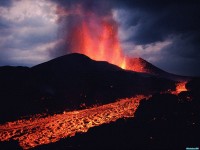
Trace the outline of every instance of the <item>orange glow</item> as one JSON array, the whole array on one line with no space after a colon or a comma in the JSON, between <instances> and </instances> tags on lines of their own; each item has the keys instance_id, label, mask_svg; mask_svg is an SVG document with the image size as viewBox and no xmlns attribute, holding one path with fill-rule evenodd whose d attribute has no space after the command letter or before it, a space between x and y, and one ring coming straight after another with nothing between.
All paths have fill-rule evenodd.
<instances>
[{"instance_id":1,"label":"orange glow","mask_svg":"<svg viewBox=\"0 0 200 150\"><path fill-rule=\"evenodd\" d=\"M12 122L9 122L3 125L0 125L0 141L8 141L12 139L19 141L20 146L24 149L29 149L41 145L50 143L55 142L63 138L74 136L79 132L87 132L89 128L96 126L100 126L102 124L109 123L115 121L120 118L133 117L141 99L145 98L145 96L139 95L134 98L130 98L122 99L116 102L104 105L86 109L69 112L64 112L61 114L56 114L52 116L42 117L32 117L28 120L20 120Z\"/></svg>"},{"instance_id":2,"label":"orange glow","mask_svg":"<svg viewBox=\"0 0 200 150\"><path fill-rule=\"evenodd\" d=\"M176 84L176 91L173 91L170 93L175 94L176 94L176 95L180 93L180 92L187 91L186 86L187 82L180 82Z\"/></svg>"},{"instance_id":3,"label":"orange glow","mask_svg":"<svg viewBox=\"0 0 200 150\"><path fill-rule=\"evenodd\" d=\"M126 69L129 70L136 71L137 72L141 72L150 73L150 71L146 69L145 64L141 59L142 58L131 58L127 57L126 60Z\"/></svg>"},{"instance_id":4,"label":"orange glow","mask_svg":"<svg viewBox=\"0 0 200 150\"><path fill-rule=\"evenodd\" d=\"M179 93L183 91L187 91L186 86L185 86L187 82L179 82L181 83L177 83L176 87L176 91Z\"/></svg>"},{"instance_id":5,"label":"orange glow","mask_svg":"<svg viewBox=\"0 0 200 150\"><path fill-rule=\"evenodd\" d=\"M110 63L118 66L124 69L130 70L138 72L144 72L149 73L148 70L144 69L144 65L146 65L139 59L141 58L134 58L126 57L124 54L120 45L120 42L118 38L118 28L117 23L111 18L113 17L103 18L99 18L94 15L94 14L91 13L87 14L87 21L83 20L81 20L78 26L73 26L70 30L66 38L67 44L71 52L80 53L81 53L88 56L89 57L94 60L101 61L106 61Z\"/></svg>"},{"instance_id":6,"label":"orange glow","mask_svg":"<svg viewBox=\"0 0 200 150\"><path fill-rule=\"evenodd\" d=\"M72 52L76 52L81 53L86 55L92 59L100 61L106 61L110 63L114 64L122 68L125 68L125 57L123 56L121 47L118 39L117 30L117 25L114 23L109 22L104 19L101 20L98 25L92 20L88 19L90 20L88 22L84 21L82 21L80 25L78 27L74 27L69 34L68 38L67 36L67 41L70 42L69 45Z\"/></svg>"}]
</instances>

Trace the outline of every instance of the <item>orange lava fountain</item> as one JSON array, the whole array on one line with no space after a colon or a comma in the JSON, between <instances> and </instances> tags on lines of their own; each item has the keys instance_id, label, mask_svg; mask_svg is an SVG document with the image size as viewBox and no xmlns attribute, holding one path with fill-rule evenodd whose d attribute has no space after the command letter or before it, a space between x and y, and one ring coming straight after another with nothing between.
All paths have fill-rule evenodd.
<instances>
[{"instance_id":1,"label":"orange lava fountain","mask_svg":"<svg viewBox=\"0 0 200 150\"><path fill-rule=\"evenodd\" d=\"M86 55L92 59L94 60L101 61L106 61L110 63L118 66L124 69L130 70L138 72L142 72L149 73L149 71L145 69L145 64L139 59L141 58L133 58L125 56L121 47L120 42L118 36L118 26L116 22L113 18L112 16L98 17L94 14L92 13L88 13L85 20L84 16L83 19L79 20L79 24L72 27L70 29L66 37L67 47L70 51L71 52L76 53L80 53Z\"/></svg>"},{"instance_id":2,"label":"orange lava fountain","mask_svg":"<svg viewBox=\"0 0 200 150\"><path fill-rule=\"evenodd\" d=\"M61 114L56 114L52 116L36 118L31 118L28 120L20 120L12 122L9 122L3 125L0 125L0 141L8 141L12 139L18 140L20 145L23 149L27 149L35 147L44 144L55 142L63 138L74 136L77 132L87 132L89 128L103 124L108 123L115 121L120 118L130 117L134 117L134 114L138 106L141 99L146 98L145 96L140 95L133 98L122 99L116 102L100 106L82 110L69 112L64 112Z\"/></svg>"},{"instance_id":3,"label":"orange lava fountain","mask_svg":"<svg viewBox=\"0 0 200 150\"><path fill-rule=\"evenodd\" d=\"M122 51L119 40L118 39L117 30L118 30L117 26L115 22L108 21L105 19L100 20L97 26L93 19L88 19L88 21L82 21L79 26L73 27L69 34L67 38L67 40L69 43L70 48L72 52L76 52L84 54L95 60L102 61L106 61L112 64L114 64L120 67L125 69L126 66L125 57L122 53Z\"/></svg>"}]
</instances>

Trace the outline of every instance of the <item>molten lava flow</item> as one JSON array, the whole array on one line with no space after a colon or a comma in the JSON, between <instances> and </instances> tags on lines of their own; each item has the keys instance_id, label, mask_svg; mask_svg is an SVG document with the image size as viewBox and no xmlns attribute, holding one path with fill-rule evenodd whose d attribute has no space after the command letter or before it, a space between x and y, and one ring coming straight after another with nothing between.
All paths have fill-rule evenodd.
<instances>
[{"instance_id":1,"label":"molten lava flow","mask_svg":"<svg viewBox=\"0 0 200 150\"><path fill-rule=\"evenodd\" d=\"M176 84L176 91L173 91L170 93L175 94L176 94L176 95L180 93L180 92L187 91L186 86L187 82L180 82Z\"/></svg>"},{"instance_id":2,"label":"molten lava flow","mask_svg":"<svg viewBox=\"0 0 200 150\"><path fill-rule=\"evenodd\" d=\"M176 89L177 93L184 92L182 91L187 91L186 87L186 83L188 82L181 82L176 84Z\"/></svg>"},{"instance_id":3,"label":"molten lava flow","mask_svg":"<svg viewBox=\"0 0 200 150\"><path fill-rule=\"evenodd\" d=\"M139 101L145 97L140 95L134 98L126 99L122 99L116 102L104 105L83 110L69 112L65 112L61 114L54 114L56 115L40 118L31 118L28 120L20 120L13 122L9 122L3 125L0 125L0 141L7 141L11 139L18 140L20 145L23 149L27 149L35 147L39 145L46 144L57 141L63 138L74 136L77 132L87 132L89 128L114 121L120 118L129 117L133 117L136 110L139 104Z\"/></svg>"}]
</instances>

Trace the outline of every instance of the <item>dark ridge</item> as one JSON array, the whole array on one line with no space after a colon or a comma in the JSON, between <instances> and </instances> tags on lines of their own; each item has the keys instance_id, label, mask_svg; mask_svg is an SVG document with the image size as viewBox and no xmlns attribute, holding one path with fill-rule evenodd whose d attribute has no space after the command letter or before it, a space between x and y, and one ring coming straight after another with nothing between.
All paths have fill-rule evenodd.
<instances>
[{"instance_id":1,"label":"dark ridge","mask_svg":"<svg viewBox=\"0 0 200 150\"><path fill-rule=\"evenodd\" d=\"M175 82L171 80L153 75L124 70L117 66L101 61L95 61L82 54L75 53L59 57L31 68L21 67L0 67L0 99L3 103L0 108L0 122L13 120L21 116L45 112L50 113L61 112L65 110L83 109L80 105L84 103L87 107L96 104L104 104L116 101L116 100L121 98L132 97L138 94L148 95L154 93L171 90L175 90Z\"/></svg>"},{"instance_id":2,"label":"dark ridge","mask_svg":"<svg viewBox=\"0 0 200 150\"><path fill-rule=\"evenodd\" d=\"M103 61L96 61L91 59L87 56L79 53L70 53L72 54L65 55L49 61L32 67L33 70L38 70L36 69L43 70L54 70L54 71L62 69L66 71L75 71L75 70L83 72L92 71L99 71L97 70L104 71L116 71L123 70L119 67L108 63L109 62Z\"/></svg>"}]
</instances>

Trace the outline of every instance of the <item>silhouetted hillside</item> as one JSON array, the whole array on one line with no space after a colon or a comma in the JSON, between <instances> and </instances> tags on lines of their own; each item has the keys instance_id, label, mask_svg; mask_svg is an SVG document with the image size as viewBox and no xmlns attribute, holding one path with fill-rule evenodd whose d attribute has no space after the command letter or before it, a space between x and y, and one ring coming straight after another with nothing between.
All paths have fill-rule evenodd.
<instances>
[{"instance_id":1,"label":"silhouetted hillside","mask_svg":"<svg viewBox=\"0 0 200 150\"><path fill-rule=\"evenodd\" d=\"M84 55L80 54L69 54L39 65L32 68L31 69L38 82L39 80L40 87L42 91L51 96L56 96L59 100L59 97L63 97L63 102L68 105L74 106L74 104L87 103L85 104L90 105L96 103L108 103L120 98L133 96L137 94L148 94L156 92L164 91L168 89L174 88L174 82L151 75L133 72L124 70L114 65L112 65L106 62L96 61L92 60L88 57Z\"/></svg>"},{"instance_id":2,"label":"silhouetted hillside","mask_svg":"<svg viewBox=\"0 0 200 150\"><path fill-rule=\"evenodd\" d=\"M19 116L44 112L48 111L49 113L58 112L68 109L80 109L80 105L84 103L86 106L90 106L94 104L103 104L112 102L120 98L131 97L138 94L142 94L146 95L170 89L175 90L175 82L167 79L148 74L134 72L132 71L126 71L114 65L100 61L95 61L84 55L76 53L63 56L30 68L24 67L0 67L0 97L2 105L1 104L0 114L1 120L11 120Z\"/></svg>"}]
</instances>

